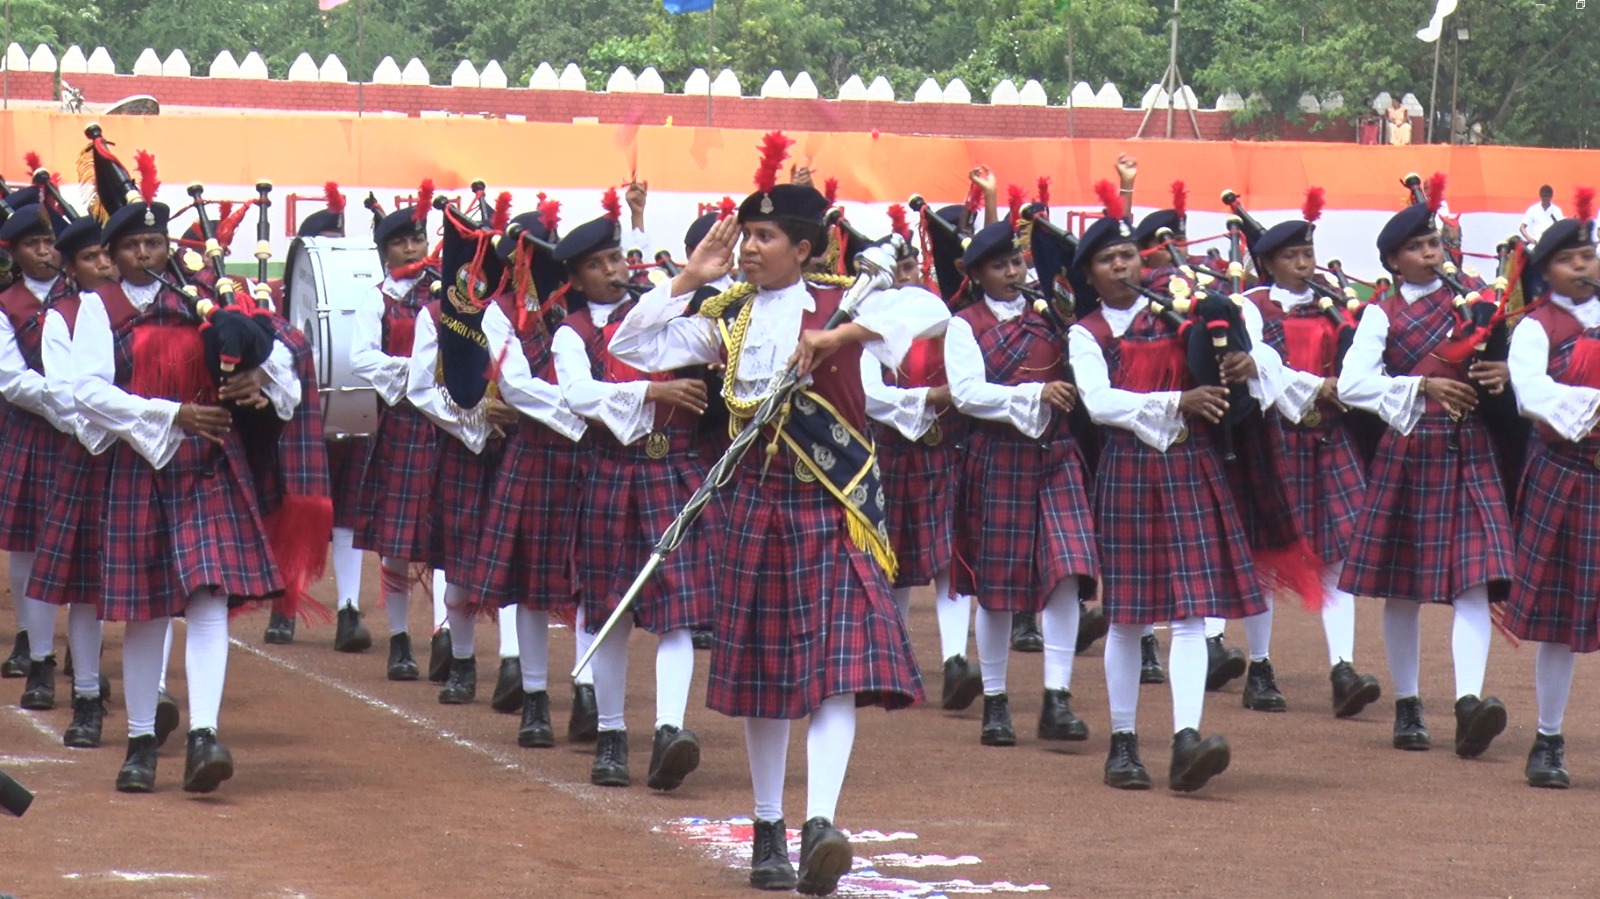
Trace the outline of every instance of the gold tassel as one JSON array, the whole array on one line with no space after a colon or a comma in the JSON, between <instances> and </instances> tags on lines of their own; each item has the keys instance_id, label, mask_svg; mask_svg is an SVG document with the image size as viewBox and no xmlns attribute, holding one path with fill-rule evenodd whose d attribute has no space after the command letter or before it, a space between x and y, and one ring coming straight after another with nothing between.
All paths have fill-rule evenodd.
<instances>
[{"instance_id":1,"label":"gold tassel","mask_svg":"<svg viewBox=\"0 0 1600 899\"><path fill-rule=\"evenodd\" d=\"M883 569L891 582L898 576L898 562L892 547L880 538L876 531L870 527L864 518L855 514L847 514L847 532L853 544L864 551L868 552Z\"/></svg>"}]
</instances>

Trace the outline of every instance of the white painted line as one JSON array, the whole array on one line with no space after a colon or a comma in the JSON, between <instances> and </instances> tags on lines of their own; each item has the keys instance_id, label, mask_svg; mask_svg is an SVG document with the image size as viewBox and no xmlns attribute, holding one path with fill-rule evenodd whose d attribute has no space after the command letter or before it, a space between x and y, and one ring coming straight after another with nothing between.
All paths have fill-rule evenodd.
<instances>
[{"instance_id":1,"label":"white painted line","mask_svg":"<svg viewBox=\"0 0 1600 899\"><path fill-rule=\"evenodd\" d=\"M208 875L195 874L178 872L158 872L124 871L113 869L108 873L114 878L129 882L143 882L173 880L206 880L210 879Z\"/></svg>"},{"instance_id":2,"label":"white painted line","mask_svg":"<svg viewBox=\"0 0 1600 899\"><path fill-rule=\"evenodd\" d=\"M0 755L0 767L25 767L33 765L69 765L75 763L77 759L49 757Z\"/></svg>"},{"instance_id":3,"label":"white painted line","mask_svg":"<svg viewBox=\"0 0 1600 899\"><path fill-rule=\"evenodd\" d=\"M59 744L62 736L43 722L38 714L24 710L15 706L9 706L8 709L25 721L36 731L52 742Z\"/></svg>"}]
</instances>

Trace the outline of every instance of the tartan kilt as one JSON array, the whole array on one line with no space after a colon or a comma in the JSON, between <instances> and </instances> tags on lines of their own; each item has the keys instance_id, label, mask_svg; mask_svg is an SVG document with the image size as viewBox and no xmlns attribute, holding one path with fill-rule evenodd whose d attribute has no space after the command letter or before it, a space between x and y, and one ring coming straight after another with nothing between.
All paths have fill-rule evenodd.
<instances>
[{"instance_id":1,"label":"tartan kilt","mask_svg":"<svg viewBox=\"0 0 1600 899\"><path fill-rule=\"evenodd\" d=\"M588 475L589 459L585 444L575 443L540 423L524 420L506 441L506 448L485 508L478 553L485 570L481 604L488 608L518 604L535 611L571 611L577 598L572 556L578 531L573 525L577 521Z\"/></svg>"},{"instance_id":2,"label":"tartan kilt","mask_svg":"<svg viewBox=\"0 0 1600 899\"><path fill-rule=\"evenodd\" d=\"M357 527L354 544L359 549L375 552L382 557L420 562L429 559L428 529L434 480L437 476L442 432L409 402L381 407L379 424L364 465L358 495Z\"/></svg>"},{"instance_id":3,"label":"tartan kilt","mask_svg":"<svg viewBox=\"0 0 1600 899\"><path fill-rule=\"evenodd\" d=\"M1145 624L1200 617L1242 618L1266 610L1265 598L1210 428L1201 426L1189 431L1187 439L1161 453L1124 429L1108 427L1093 490L1102 575L1104 612L1115 624Z\"/></svg>"},{"instance_id":4,"label":"tartan kilt","mask_svg":"<svg viewBox=\"0 0 1600 899\"><path fill-rule=\"evenodd\" d=\"M707 695L708 708L731 716L794 719L811 714L828 696L854 692L858 706L905 707L925 699L908 632L895 605L887 575L870 554L849 540L843 507L819 484L801 482L793 473L793 459L786 449L775 458L764 481L760 475L764 452L749 452L734 477L727 551L719 563L726 579L718 596Z\"/></svg>"},{"instance_id":5,"label":"tartan kilt","mask_svg":"<svg viewBox=\"0 0 1600 899\"><path fill-rule=\"evenodd\" d=\"M1593 549L1600 544L1600 473L1593 462L1600 444L1532 445L1521 485L1515 534L1519 565L1512 580L1504 624L1513 635L1524 640L1565 644L1578 653L1600 650L1600 560Z\"/></svg>"},{"instance_id":6,"label":"tartan kilt","mask_svg":"<svg viewBox=\"0 0 1600 899\"><path fill-rule=\"evenodd\" d=\"M448 583L469 588L476 595L483 581L483 563L478 553L485 510L505 448L505 440L497 438L488 439L481 453L475 453L460 440L447 435L441 442L429 513L429 544L428 565L445 572Z\"/></svg>"},{"instance_id":7,"label":"tartan kilt","mask_svg":"<svg viewBox=\"0 0 1600 899\"><path fill-rule=\"evenodd\" d=\"M49 504L45 512L38 547L26 592L28 596L58 605L76 603L99 604L102 596L101 571L101 523L107 472L107 454L95 456L74 439L60 455Z\"/></svg>"},{"instance_id":8,"label":"tartan kilt","mask_svg":"<svg viewBox=\"0 0 1600 899\"><path fill-rule=\"evenodd\" d=\"M897 588L925 585L949 573L952 559L952 526L960 459L948 435L939 445L929 446L921 441L909 441L891 427L878 428L877 441L881 485L884 491L890 538L899 566L893 586Z\"/></svg>"},{"instance_id":9,"label":"tartan kilt","mask_svg":"<svg viewBox=\"0 0 1600 899\"><path fill-rule=\"evenodd\" d=\"M1484 583L1491 587L1491 600L1512 578L1512 531L1498 467L1489 433L1478 416L1468 416L1460 427L1460 450L1448 448L1457 427L1445 413L1425 412L1408 437L1391 429L1385 433L1371 467L1368 487L1338 587L1356 595L1430 602L1449 602L1465 589Z\"/></svg>"},{"instance_id":10,"label":"tartan kilt","mask_svg":"<svg viewBox=\"0 0 1600 899\"><path fill-rule=\"evenodd\" d=\"M33 552L38 548L45 512L49 505L57 468L69 443L76 442L74 436L57 431L45 418L7 403L0 421L4 442L0 447L0 458L6 475L0 479L0 537L7 552Z\"/></svg>"},{"instance_id":11,"label":"tartan kilt","mask_svg":"<svg viewBox=\"0 0 1600 899\"><path fill-rule=\"evenodd\" d=\"M599 435L576 528L583 533L576 541L574 559L579 595L589 630L596 631L607 620L650 556L657 542L705 479L710 463L699 451L699 439L691 432L671 432L671 452L662 459L647 459L641 441L624 448L610 434ZM636 624L656 635L709 622L717 588L716 561L725 520L716 504L709 502L677 550L667 557L645 585L632 608Z\"/></svg>"},{"instance_id":12,"label":"tartan kilt","mask_svg":"<svg viewBox=\"0 0 1600 899\"><path fill-rule=\"evenodd\" d=\"M992 611L1041 611L1056 585L1071 577L1080 578L1085 595L1092 595L1100 568L1081 455L1065 429L1046 443L1025 437L1011 426L985 422L974 428L968 440L960 481L956 521L961 557L953 576L956 591L975 596L981 606Z\"/></svg>"},{"instance_id":13,"label":"tartan kilt","mask_svg":"<svg viewBox=\"0 0 1600 899\"><path fill-rule=\"evenodd\" d=\"M1355 527L1366 487L1366 477L1359 453L1349 432L1334 412L1325 415L1322 427L1302 428L1276 415L1281 441L1280 465L1284 489L1303 535L1320 560L1331 565L1345 558Z\"/></svg>"},{"instance_id":14,"label":"tartan kilt","mask_svg":"<svg viewBox=\"0 0 1600 899\"><path fill-rule=\"evenodd\" d=\"M334 512L334 527L354 529L359 526L360 492L363 470L370 451L370 438L361 437L326 441L331 492Z\"/></svg>"},{"instance_id":15,"label":"tartan kilt","mask_svg":"<svg viewBox=\"0 0 1600 899\"><path fill-rule=\"evenodd\" d=\"M186 435L169 464L158 471L121 440L108 451L104 517L102 578L104 589L101 618L110 621L148 620L182 613L191 592L202 587L214 587L229 595L231 603L273 597L285 588L267 542L265 529L253 501L254 487L238 431L229 431L223 451L199 436ZM214 461L210 477L205 470Z\"/></svg>"}]
</instances>

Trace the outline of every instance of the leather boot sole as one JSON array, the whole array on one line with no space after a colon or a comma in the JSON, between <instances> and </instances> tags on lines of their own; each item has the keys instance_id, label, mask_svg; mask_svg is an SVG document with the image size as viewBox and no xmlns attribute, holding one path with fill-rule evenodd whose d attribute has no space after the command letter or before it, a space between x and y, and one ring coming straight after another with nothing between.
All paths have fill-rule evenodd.
<instances>
[{"instance_id":1,"label":"leather boot sole","mask_svg":"<svg viewBox=\"0 0 1600 899\"><path fill-rule=\"evenodd\" d=\"M63 735L63 744L65 748L86 749L98 748L102 742L100 734L81 729L75 729L69 728Z\"/></svg>"},{"instance_id":2,"label":"leather boot sole","mask_svg":"<svg viewBox=\"0 0 1600 899\"><path fill-rule=\"evenodd\" d=\"M362 653L371 649L373 642L370 633L363 628L350 635L348 640L340 641L336 640L333 649L338 652L347 653Z\"/></svg>"},{"instance_id":3,"label":"leather boot sole","mask_svg":"<svg viewBox=\"0 0 1600 899\"><path fill-rule=\"evenodd\" d=\"M600 770L591 769L591 783L596 786L613 787L627 787L631 785L631 777L625 769L620 771L614 769Z\"/></svg>"},{"instance_id":4,"label":"leather boot sole","mask_svg":"<svg viewBox=\"0 0 1600 899\"><path fill-rule=\"evenodd\" d=\"M1431 749L1431 739L1427 734L1396 735L1393 740L1394 748L1405 751L1427 751Z\"/></svg>"},{"instance_id":5,"label":"leather boot sole","mask_svg":"<svg viewBox=\"0 0 1600 899\"><path fill-rule=\"evenodd\" d=\"M164 697L158 701L155 722L155 732L158 747L163 746L170 735L178 727L180 714L176 701L169 698Z\"/></svg>"},{"instance_id":6,"label":"leather boot sole","mask_svg":"<svg viewBox=\"0 0 1600 899\"><path fill-rule=\"evenodd\" d=\"M1037 736L1039 740L1070 742L1080 742L1087 741L1090 735L1086 724L1080 721L1069 724L1060 724L1046 725L1042 721L1037 731Z\"/></svg>"},{"instance_id":7,"label":"leather boot sole","mask_svg":"<svg viewBox=\"0 0 1600 899\"><path fill-rule=\"evenodd\" d=\"M835 832L817 843L801 867L796 888L800 894L819 896L830 894L836 890L839 879L850 871L853 863L853 854L848 839L841 834Z\"/></svg>"},{"instance_id":8,"label":"leather boot sole","mask_svg":"<svg viewBox=\"0 0 1600 899\"><path fill-rule=\"evenodd\" d=\"M1147 771L1140 772L1107 772L1104 777L1104 781L1108 787L1124 790L1148 790L1152 785Z\"/></svg>"},{"instance_id":9,"label":"leather boot sole","mask_svg":"<svg viewBox=\"0 0 1600 899\"><path fill-rule=\"evenodd\" d=\"M1143 685L1158 685L1167 683L1167 677L1164 668L1157 666L1153 667L1141 667L1140 682Z\"/></svg>"},{"instance_id":10,"label":"leather boot sole","mask_svg":"<svg viewBox=\"0 0 1600 899\"><path fill-rule=\"evenodd\" d=\"M115 786L116 791L124 793L138 793L145 794L152 793L154 789L154 773L142 770L130 771L125 769L120 771L116 779Z\"/></svg>"},{"instance_id":11,"label":"leather boot sole","mask_svg":"<svg viewBox=\"0 0 1600 899\"><path fill-rule=\"evenodd\" d=\"M1375 680L1363 680L1360 686L1341 702L1336 702L1334 706L1334 712L1337 718L1348 718L1359 714L1365 707L1378 700L1381 696L1381 685Z\"/></svg>"},{"instance_id":12,"label":"leather boot sole","mask_svg":"<svg viewBox=\"0 0 1600 899\"><path fill-rule=\"evenodd\" d=\"M977 672L969 671L968 675L957 681L947 695L942 698L941 709L953 711L964 710L970 707L982 693L983 686L981 675Z\"/></svg>"},{"instance_id":13,"label":"leather boot sole","mask_svg":"<svg viewBox=\"0 0 1600 899\"><path fill-rule=\"evenodd\" d=\"M33 692L23 693L20 702L20 707L25 710L32 711L49 711L55 709L56 705L54 693Z\"/></svg>"},{"instance_id":14,"label":"leather boot sole","mask_svg":"<svg viewBox=\"0 0 1600 899\"><path fill-rule=\"evenodd\" d=\"M648 778L647 783L650 788L661 791L671 791L681 785L685 778L697 768L700 762L700 748L697 740L692 737L685 737L681 732L667 746L663 753L660 766Z\"/></svg>"},{"instance_id":15,"label":"leather boot sole","mask_svg":"<svg viewBox=\"0 0 1600 899\"><path fill-rule=\"evenodd\" d=\"M1242 653L1228 655L1222 660L1215 669L1208 672L1205 688L1207 692L1217 692L1231 682L1245 675L1247 668L1247 662Z\"/></svg>"},{"instance_id":16,"label":"leather boot sole","mask_svg":"<svg viewBox=\"0 0 1600 899\"><path fill-rule=\"evenodd\" d=\"M553 730L548 724L539 729L519 730L518 735L518 746L524 748L552 748L555 744Z\"/></svg>"},{"instance_id":17,"label":"leather boot sole","mask_svg":"<svg viewBox=\"0 0 1600 899\"><path fill-rule=\"evenodd\" d=\"M234 771L232 758L225 753L218 753L198 766L184 781L183 791L193 793L209 793L214 791L225 781L232 778Z\"/></svg>"},{"instance_id":18,"label":"leather boot sole","mask_svg":"<svg viewBox=\"0 0 1600 899\"><path fill-rule=\"evenodd\" d=\"M793 891L797 884L797 875L792 867L786 865L763 868L753 868L750 873L749 880L751 886L759 890L774 891Z\"/></svg>"},{"instance_id":19,"label":"leather boot sole","mask_svg":"<svg viewBox=\"0 0 1600 899\"><path fill-rule=\"evenodd\" d=\"M1281 695L1274 697L1270 696L1264 697L1251 694L1245 694L1242 701L1243 707L1253 711L1272 713L1280 713L1287 712L1287 702Z\"/></svg>"},{"instance_id":20,"label":"leather boot sole","mask_svg":"<svg viewBox=\"0 0 1600 899\"><path fill-rule=\"evenodd\" d=\"M1553 789L1568 789L1570 785L1570 778L1568 772L1559 770L1547 770L1536 772L1527 776L1527 782L1530 787Z\"/></svg>"},{"instance_id":21,"label":"leather boot sole","mask_svg":"<svg viewBox=\"0 0 1600 899\"><path fill-rule=\"evenodd\" d=\"M1176 792L1193 792L1199 790L1211 779L1227 769L1231 760L1231 751L1228 745L1224 743L1203 744L1185 768L1171 777L1169 781L1170 788Z\"/></svg>"},{"instance_id":22,"label":"leather boot sole","mask_svg":"<svg viewBox=\"0 0 1600 899\"><path fill-rule=\"evenodd\" d=\"M1004 731L994 730L986 730L981 733L980 739L981 745L1005 747L1013 746L1017 743L1015 732L1011 730Z\"/></svg>"},{"instance_id":23,"label":"leather boot sole","mask_svg":"<svg viewBox=\"0 0 1600 899\"><path fill-rule=\"evenodd\" d=\"M1486 700L1480 704L1469 719L1466 731L1456 742L1456 751L1458 756L1465 759L1478 757L1486 751L1494 739L1504 731L1507 723L1507 713L1505 707L1497 701L1492 702Z\"/></svg>"}]
</instances>

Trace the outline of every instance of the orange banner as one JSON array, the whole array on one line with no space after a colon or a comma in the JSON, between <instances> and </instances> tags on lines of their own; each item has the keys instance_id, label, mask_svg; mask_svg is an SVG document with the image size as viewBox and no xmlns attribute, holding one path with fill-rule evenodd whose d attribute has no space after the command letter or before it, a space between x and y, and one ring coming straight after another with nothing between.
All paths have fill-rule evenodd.
<instances>
[{"instance_id":1,"label":"orange banner","mask_svg":"<svg viewBox=\"0 0 1600 899\"><path fill-rule=\"evenodd\" d=\"M1128 151L1140 161L1139 203L1161 205L1172 180L1186 180L1192 209L1215 209L1222 189L1236 189L1252 209L1297 209L1308 186L1324 186L1330 209L1395 209L1405 201L1399 179L1408 172L1450 174L1448 199L1453 212L1519 213L1535 199L1540 184L1553 184L1558 203L1568 203L1575 187L1596 182L1600 151L1448 146L1375 147L1324 143L968 139L794 132L794 159L808 163L820 178L838 177L841 197L859 202L892 202L920 192L931 200L956 201L966 194L966 172L982 163L1032 194L1037 176L1052 177L1054 204L1094 206L1093 182L1112 175L1116 154ZM104 131L130 162L136 148L155 152L166 183L252 184L260 178L286 184L315 184L330 180L353 184L410 185L432 176L443 189L458 188L479 177L497 189L537 184L552 189L598 188L637 176L655 189L707 195L742 194L750 189L759 132L664 126L525 123L469 118L431 119L256 115L107 117ZM35 151L70 180L89 117L41 111L0 111L0 171L19 181L24 152Z\"/></svg>"}]
</instances>

